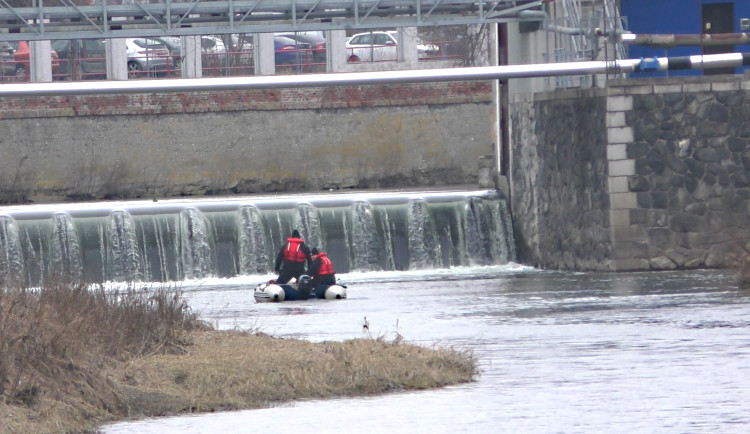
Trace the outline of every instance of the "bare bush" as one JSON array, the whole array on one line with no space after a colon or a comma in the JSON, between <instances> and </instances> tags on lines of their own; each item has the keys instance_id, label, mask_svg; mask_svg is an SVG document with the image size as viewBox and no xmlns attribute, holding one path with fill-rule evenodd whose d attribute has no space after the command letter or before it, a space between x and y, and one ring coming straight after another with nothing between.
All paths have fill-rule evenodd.
<instances>
[{"instance_id":1,"label":"bare bush","mask_svg":"<svg viewBox=\"0 0 750 434\"><path fill-rule=\"evenodd\" d=\"M457 66L483 66L487 64L489 53L489 28L487 24L483 24L473 26L461 25L435 26L420 28L420 37L425 41L431 43L437 43L441 45L442 55L447 57L456 59Z\"/></svg>"},{"instance_id":2,"label":"bare bush","mask_svg":"<svg viewBox=\"0 0 750 434\"><path fill-rule=\"evenodd\" d=\"M180 292L161 289L154 291L142 291L131 287L122 291L106 291L103 287L91 288L81 285L57 283L38 289L0 289L0 399L7 405L35 406L42 395L57 396L85 414L95 415L103 410L99 403L113 401L102 396L113 391L107 384L107 379L97 374L104 368L119 360L154 353L171 353L184 351L187 333L198 327L204 327L184 305Z\"/></svg>"},{"instance_id":3,"label":"bare bush","mask_svg":"<svg viewBox=\"0 0 750 434\"><path fill-rule=\"evenodd\" d=\"M366 395L398 390L421 389L472 381L478 373L475 360L470 353L449 349L431 349L405 343L399 333L393 342L373 338L334 342L313 343L294 339L277 339L257 332L215 331L198 319L184 303L180 292L173 289L144 290L133 287L118 291L67 284L48 285L40 289L10 289L0 283L0 318L0 431L11 433L42 432L86 432L114 420L191 412L263 407L297 399Z\"/></svg>"}]
</instances>

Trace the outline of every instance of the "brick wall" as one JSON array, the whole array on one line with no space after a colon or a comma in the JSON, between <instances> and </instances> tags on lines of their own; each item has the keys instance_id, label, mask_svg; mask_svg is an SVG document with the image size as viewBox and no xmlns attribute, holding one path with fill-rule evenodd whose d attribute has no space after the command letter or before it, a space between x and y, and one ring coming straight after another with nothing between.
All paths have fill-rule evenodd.
<instances>
[{"instance_id":1,"label":"brick wall","mask_svg":"<svg viewBox=\"0 0 750 434\"><path fill-rule=\"evenodd\" d=\"M475 81L419 84L372 85L351 87L333 87L203 92L62 96L3 97L0 101L0 119L55 117L62 116L94 116L195 113L260 110L321 109L412 106L417 105L474 103L491 101L491 83Z\"/></svg>"}]
</instances>

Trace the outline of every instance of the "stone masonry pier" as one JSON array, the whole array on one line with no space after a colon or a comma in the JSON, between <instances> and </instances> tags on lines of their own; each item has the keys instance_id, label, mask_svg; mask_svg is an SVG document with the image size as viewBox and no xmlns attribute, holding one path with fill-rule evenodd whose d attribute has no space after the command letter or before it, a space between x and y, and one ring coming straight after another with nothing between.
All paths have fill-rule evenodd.
<instances>
[{"instance_id":1,"label":"stone masonry pier","mask_svg":"<svg viewBox=\"0 0 750 434\"><path fill-rule=\"evenodd\" d=\"M740 76L705 77L610 81L607 89L578 90L514 97L511 103L512 138L511 185L512 208L521 261L547 268L594 270L667 270L724 266L728 256L750 237L750 80Z\"/></svg>"}]
</instances>

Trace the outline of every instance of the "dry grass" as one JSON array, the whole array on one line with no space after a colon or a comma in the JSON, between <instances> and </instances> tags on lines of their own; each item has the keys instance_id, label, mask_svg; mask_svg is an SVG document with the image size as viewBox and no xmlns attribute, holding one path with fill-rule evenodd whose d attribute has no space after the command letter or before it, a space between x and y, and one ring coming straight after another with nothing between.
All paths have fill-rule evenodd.
<instances>
[{"instance_id":1,"label":"dry grass","mask_svg":"<svg viewBox=\"0 0 750 434\"><path fill-rule=\"evenodd\" d=\"M242 408L257 408L297 399L368 395L398 390L431 388L451 384L472 381L476 372L474 360L469 354L447 349L428 349L418 346L375 339L361 339L338 342L313 343L292 339L281 339L259 334L214 331L195 334L195 345L188 354L156 356L132 361L125 367L125 375L131 383L150 393L165 393L182 399L182 410L203 411Z\"/></svg>"},{"instance_id":2,"label":"dry grass","mask_svg":"<svg viewBox=\"0 0 750 434\"><path fill-rule=\"evenodd\" d=\"M176 290L140 291L133 288L123 292L109 293L103 290L59 284L33 291L24 289L0 289L0 432L82 432L115 420L191 412L265 407L297 399L366 395L398 390L421 389L471 381L477 376L476 362L470 353L442 348L430 349L404 343L400 336L391 343L381 339L362 339L339 342L312 343L293 339L281 339L250 332L212 330L190 313Z\"/></svg>"}]
</instances>

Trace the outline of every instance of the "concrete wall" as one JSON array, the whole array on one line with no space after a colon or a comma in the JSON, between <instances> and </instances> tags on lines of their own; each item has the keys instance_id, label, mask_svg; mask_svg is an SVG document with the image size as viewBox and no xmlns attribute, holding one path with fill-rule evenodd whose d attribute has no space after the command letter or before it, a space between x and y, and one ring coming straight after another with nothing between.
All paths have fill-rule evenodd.
<instances>
[{"instance_id":1,"label":"concrete wall","mask_svg":"<svg viewBox=\"0 0 750 434\"><path fill-rule=\"evenodd\" d=\"M740 244L750 239L750 80L739 76L709 77L610 81L608 89L559 92L514 97L511 101L512 155L511 193L515 232L521 261L546 268L593 270L658 270L724 266Z\"/></svg>"},{"instance_id":2,"label":"concrete wall","mask_svg":"<svg viewBox=\"0 0 750 434\"><path fill-rule=\"evenodd\" d=\"M476 184L479 157L492 153L491 121L492 117L491 84L486 82L452 83L300 89L153 94L4 98L0 103L0 202L77 200L265 192L312 191L324 189L425 186Z\"/></svg>"}]
</instances>

